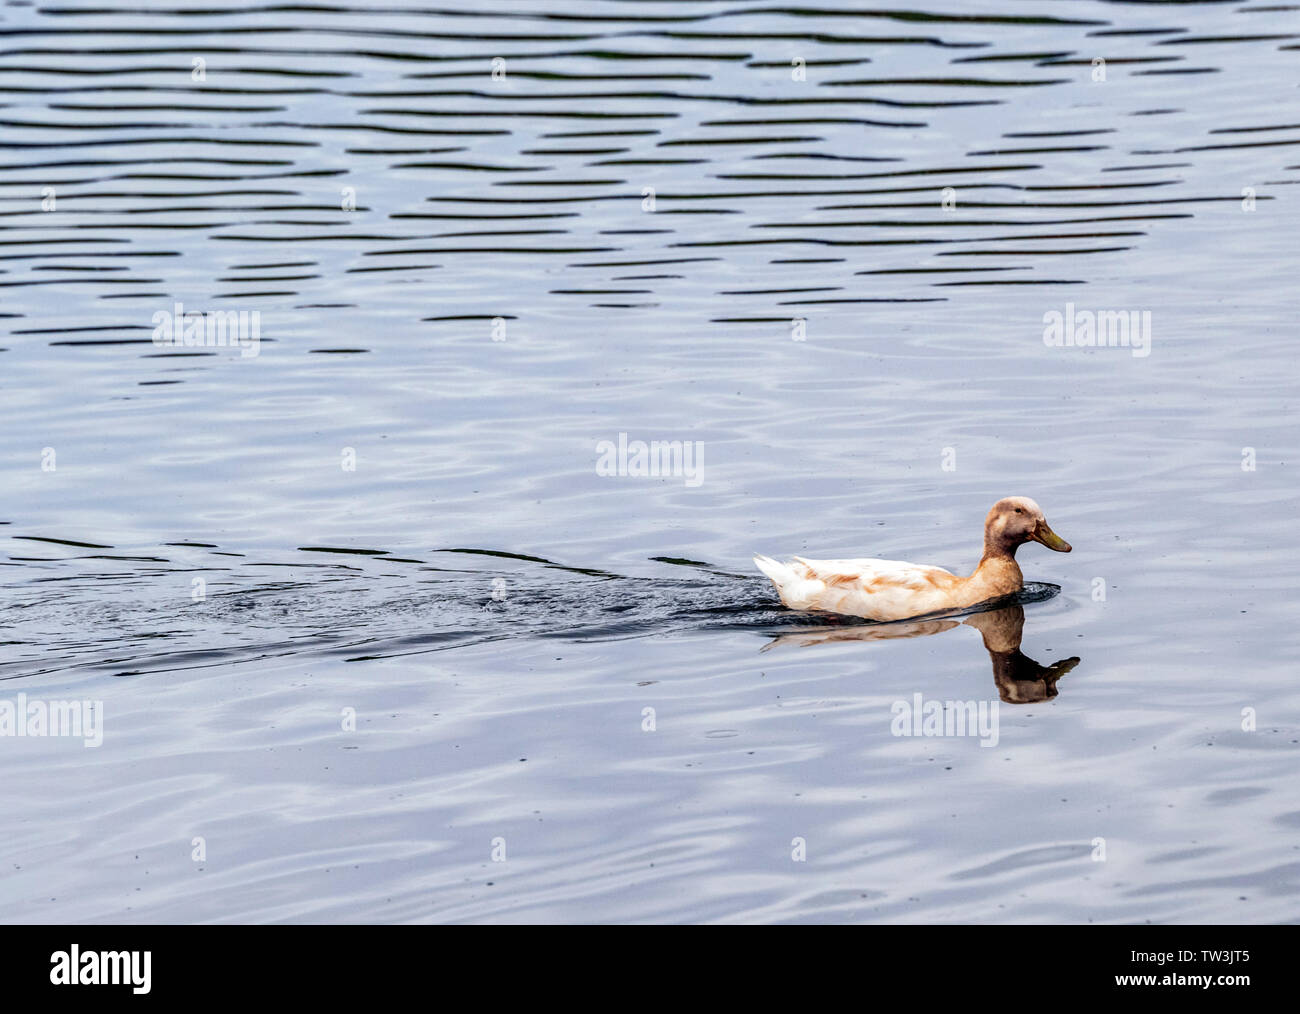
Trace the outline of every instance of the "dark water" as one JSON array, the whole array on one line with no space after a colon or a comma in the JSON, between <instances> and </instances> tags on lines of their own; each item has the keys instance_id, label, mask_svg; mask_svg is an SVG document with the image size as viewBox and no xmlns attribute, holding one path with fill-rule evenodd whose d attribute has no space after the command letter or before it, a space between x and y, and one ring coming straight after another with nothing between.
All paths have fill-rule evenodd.
<instances>
[{"instance_id":1,"label":"dark water","mask_svg":"<svg viewBox=\"0 0 1300 1014\"><path fill-rule=\"evenodd\" d=\"M104 741L0 737L0 900L7 920L1294 921L1300 913L1300 694L1296 679L1296 256L1300 249L1300 7L1244 3L973 2L919 11L824 3L491 2L446 9L424 2L372 5L8 3L0 8L0 571L5 698L101 701ZM987 507L1003 495L1033 496L1075 552L1020 551L1031 593L981 615L875 626L784 614L750 555L882 556L969 570ZM186 310L259 313L256 350L156 345L155 314ZM896 735L894 706L923 699L1000 705L997 745L969 736ZM700 480L600 474L598 444L628 439L695 442ZM1150 313L1149 342L1102 348L1045 345L1045 315L1075 311Z\"/></svg>"}]
</instances>

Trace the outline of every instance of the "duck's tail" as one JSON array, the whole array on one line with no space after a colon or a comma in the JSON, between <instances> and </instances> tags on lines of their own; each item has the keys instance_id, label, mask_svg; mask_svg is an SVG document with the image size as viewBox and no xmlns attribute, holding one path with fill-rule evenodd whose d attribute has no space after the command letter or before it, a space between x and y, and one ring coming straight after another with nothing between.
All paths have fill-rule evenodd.
<instances>
[{"instance_id":1,"label":"duck's tail","mask_svg":"<svg viewBox=\"0 0 1300 1014\"><path fill-rule=\"evenodd\" d=\"M798 577L788 564L782 563L764 555L758 554L753 557L755 564L764 574L770 578L779 590Z\"/></svg>"},{"instance_id":2,"label":"duck's tail","mask_svg":"<svg viewBox=\"0 0 1300 1014\"><path fill-rule=\"evenodd\" d=\"M820 580L811 579L797 556L795 562L799 569L795 565L778 561L762 555L755 555L753 559L758 568L773 582L783 604L790 609L803 610L819 608L819 599L827 586Z\"/></svg>"}]
</instances>

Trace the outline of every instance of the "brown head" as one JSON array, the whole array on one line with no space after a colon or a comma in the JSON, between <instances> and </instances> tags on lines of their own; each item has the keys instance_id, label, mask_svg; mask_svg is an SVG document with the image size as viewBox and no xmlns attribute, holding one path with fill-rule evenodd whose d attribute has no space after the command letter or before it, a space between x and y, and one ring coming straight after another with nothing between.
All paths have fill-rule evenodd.
<instances>
[{"instance_id":1,"label":"brown head","mask_svg":"<svg viewBox=\"0 0 1300 1014\"><path fill-rule=\"evenodd\" d=\"M1031 499L1023 497L1008 497L997 502L987 514L985 524L985 556L1006 556L1013 557L1018 546L1029 541L1035 541L1057 552L1070 552L1072 547L1052 531L1038 505Z\"/></svg>"}]
</instances>

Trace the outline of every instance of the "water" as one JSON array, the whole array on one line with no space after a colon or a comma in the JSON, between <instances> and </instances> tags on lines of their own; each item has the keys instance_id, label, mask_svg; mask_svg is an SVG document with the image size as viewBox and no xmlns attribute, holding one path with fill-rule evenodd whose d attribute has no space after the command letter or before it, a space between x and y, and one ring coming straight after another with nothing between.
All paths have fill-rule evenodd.
<instances>
[{"instance_id":1,"label":"water","mask_svg":"<svg viewBox=\"0 0 1300 1014\"><path fill-rule=\"evenodd\" d=\"M968 3L922 11L738 3L498 2L445 10L425 3L290 8L12 2L0 8L0 450L4 699L102 701L103 745L56 737L0 738L0 903L12 921L1295 921L1300 883L1300 691L1297 687L1294 282L1298 237L1300 9L1270 4ZM990 613L878 627L785 614L751 554L889 557L970 570L987 508L1002 495L1031 495L1075 552L1020 551L1034 594ZM155 313L187 309L259 312L258 352L154 345ZM701 481L597 474L597 445L620 436L702 446ZM1044 315L1077 311L1150 311L1150 347L1048 347ZM894 735L895 707L922 700L998 704L998 739Z\"/></svg>"}]
</instances>

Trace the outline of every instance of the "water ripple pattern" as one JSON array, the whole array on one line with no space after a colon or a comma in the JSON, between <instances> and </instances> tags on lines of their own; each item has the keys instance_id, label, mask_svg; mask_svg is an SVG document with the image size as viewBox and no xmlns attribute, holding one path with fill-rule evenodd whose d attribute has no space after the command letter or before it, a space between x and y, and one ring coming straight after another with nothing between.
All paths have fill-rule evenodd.
<instances>
[{"instance_id":1,"label":"water ripple pattern","mask_svg":"<svg viewBox=\"0 0 1300 1014\"><path fill-rule=\"evenodd\" d=\"M1300 249L1300 11L1290 4L971 0L921 9L736 0L393 0L371 4L9 0L0 13L0 700L91 700L103 708L103 742L0 735L0 903L13 921L1044 921L1267 922L1297 919L1298 750L1295 269ZM784 613L751 554L900 558L970 572L985 510L1004 495L1034 496L1075 552L1020 551L1031 594L982 613L878 627ZM893 721L916 697L999 707L998 738L909 735ZM693 471L654 477L601 466L602 448L656 440L694 450ZM1124 342L1079 343L1078 322L1123 316Z\"/></svg>"}]
</instances>

